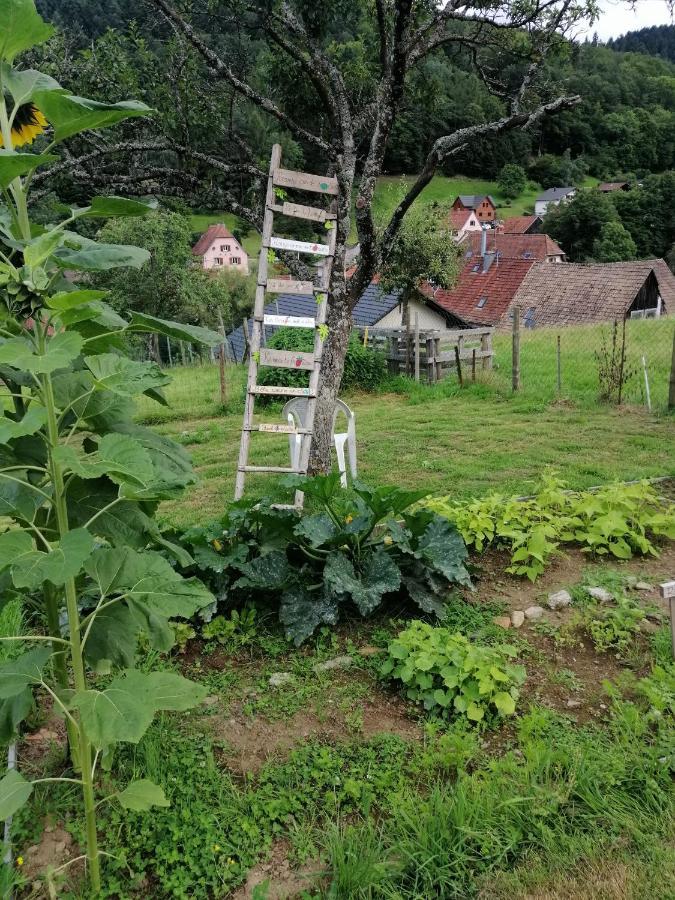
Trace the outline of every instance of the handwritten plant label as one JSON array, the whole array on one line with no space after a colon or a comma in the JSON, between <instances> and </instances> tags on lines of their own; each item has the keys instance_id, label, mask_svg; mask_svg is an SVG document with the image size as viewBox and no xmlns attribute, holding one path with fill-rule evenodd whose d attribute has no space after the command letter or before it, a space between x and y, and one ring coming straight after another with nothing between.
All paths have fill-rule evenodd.
<instances>
[{"instance_id":1,"label":"handwritten plant label","mask_svg":"<svg viewBox=\"0 0 675 900\"><path fill-rule=\"evenodd\" d=\"M297 295L306 295L311 296L314 292L314 287L313 282L288 279L269 279L267 283L267 291L270 293L281 293Z\"/></svg>"},{"instance_id":2,"label":"handwritten plant label","mask_svg":"<svg viewBox=\"0 0 675 900\"><path fill-rule=\"evenodd\" d=\"M269 424L260 424L258 427L258 431L272 433L295 434L299 432L294 425L280 424L271 423Z\"/></svg>"},{"instance_id":3,"label":"handwritten plant label","mask_svg":"<svg viewBox=\"0 0 675 900\"><path fill-rule=\"evenodd\" d=\"M335 195L338 193L338 186L337 179L333 177L322 176L279 168L273 175L273 181L277 185L326 194Z\"/></svg>"},{"instance_id":4,"label":"handwritten plant label","mask_svg":"<svg viewBox=\"0 0 675 900\"><path fill-rule=\"evenodd\" d=\"M263 320L265 325L281 327L314 328L315 324L315 319L311 317L284 315L269 315L265 314Z\"/></svg>"},{"instance_id":5,"label":"handwritten plant label","mask_svg":"<svg viewBox=\"0 0 675 900\"><path fill-rule=\"evenodd\" d=\"M259 362L261 366L277 367L302 370L312 370L314 367L314 353L286 351L265 348L260 350L260 358Z\"/></svg>"},{"instance_id":6,"label":"handwritten plant label","mask_svg":"<svg viewBox=\"0 0 675 900\"><path fill-rule=\"evenodd\" d=\"M328 256L330 252L329 246L324 244L306 242L276 237L271 237L270 242L273 249L285 250L324 256Z\"/></svg>"},{"instance_id":7,"label":"handwritten plant label","mask_svg":"<svg viewBox=\"0 0 675 900\"><path fill-rule=\"evenodd\" d=\"M306 397L310 395L310 391L309 387L298 387L298 388L264 385L256 385L253 392L260 395L275 395Z\"/></svg>"},{"instance_id":8,"label":"handwritten plant label","mask_svg":"<svg viewBox=\"0 0 675 900\"><path fill-rule=\"evenodd\" d=\"M282 215L319 222L325 222L327 214L324 210L317 208L294 203L284 202L282 208Z\"/></svg>"}]
</instances>

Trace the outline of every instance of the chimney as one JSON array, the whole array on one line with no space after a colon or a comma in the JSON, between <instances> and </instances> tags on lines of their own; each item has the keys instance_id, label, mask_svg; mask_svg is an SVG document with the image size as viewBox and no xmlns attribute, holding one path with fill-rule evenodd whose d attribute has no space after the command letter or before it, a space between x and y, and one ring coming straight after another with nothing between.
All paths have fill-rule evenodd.
<instances>
[{"instance_id":1,"label":"chimney","mask_svg":"<svg viewBox=\"0 0 675 900\"><path fill-rule=\"evenodd\" d=\"M481 231L480 256L483 257L485 256L487 249L487 225L483 224Z\"/></svg>"},{"instance_id":2,"label":"chimney","mask_svg":"<svg viewBox=\"0 0 675 900\"><path fill-rule=\"evenodd\" d=\"M482 273L485 274L490 268L495 259L496 255L493 251L492 253L485 253L483 256L483 260Z\"/></svg>"}]
</instances>

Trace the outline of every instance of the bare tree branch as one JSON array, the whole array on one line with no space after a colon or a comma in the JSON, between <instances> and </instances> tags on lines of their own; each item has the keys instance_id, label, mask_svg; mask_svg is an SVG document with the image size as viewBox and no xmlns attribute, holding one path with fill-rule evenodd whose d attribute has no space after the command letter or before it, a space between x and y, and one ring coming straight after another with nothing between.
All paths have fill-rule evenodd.
<instances>
[{"instance_id":1,"label":"bare tree branch","mask_svg":"<svg viewBox=\"0 0 675 900\"><path fill-rule=\"evenodd\" d=\"M150 0L163 14L168 20L176 25L188 41L199 53L212 71L229 82L243 96L274 117L299 138L317 147L332 158L335 154L331 145L318 136L306 130L286 114L271 100L258 92L250 85L238 77L229 65L198 36L190 24L171 6L164 0Z\"/></svg>"}]
</instances>

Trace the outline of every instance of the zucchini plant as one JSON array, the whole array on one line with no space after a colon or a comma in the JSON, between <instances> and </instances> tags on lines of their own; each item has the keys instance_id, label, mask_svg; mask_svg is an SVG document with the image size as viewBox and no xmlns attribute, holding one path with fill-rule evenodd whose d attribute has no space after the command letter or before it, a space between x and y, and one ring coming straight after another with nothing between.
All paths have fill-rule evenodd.
<instances>
[{"instance_id":1,"label":"zucchini plant","mask_svg":"<svg viewBox=\"0 0 675 900\"><path fill-rule=\"evenodd\" d=\"M133 781L113 796L97 797L99 768L120 741L138 742L159 710L186 710L201 701L203 689L174 673L140 671L135 665L139 636L155 649L168 650L175 641L169 618L190 617L213 601L210 592L198 579L179 576L170 560L189 565L190 555L164 538L153 517L158 501L175 496L195 478L183 448L134 423L134 396L144 394L163 404L162 386L169 380L154 363L133 361L123 354L126 334L153 331L177 339L218 344L218 334L136 313L127 321L105 304L105 292L73 284L64 277L65 269L80 274L145 263L148 253L136 247L100 244L73 231L80 218L145 215L149 205L116 197L98 197L47 228L30 221L28 201L32 172L58 159L56 151L65 139L87 130L105 128L131 116L147 115L152 111L137 101L105 104L73 96L46 75L16 66L16 57L52 33L36 11L33 0L0 0L0 191L0 372L3 408L0 412L0 592L3 604L18 596L42 599L44 631L20 637L28 649L0 668L0 736L7 741L32 709L34 690L49 698L67 723L74 772L55 781L76 782L82 789L88 873L93 893L101 890L96 807L110 801L134 811L168 803L160 787L146 780ZM14 769L0 780L0 819L6 819L27 802L35 786ZM42 131L41 152L16 151Z\"/></svg>"}]
</instances>

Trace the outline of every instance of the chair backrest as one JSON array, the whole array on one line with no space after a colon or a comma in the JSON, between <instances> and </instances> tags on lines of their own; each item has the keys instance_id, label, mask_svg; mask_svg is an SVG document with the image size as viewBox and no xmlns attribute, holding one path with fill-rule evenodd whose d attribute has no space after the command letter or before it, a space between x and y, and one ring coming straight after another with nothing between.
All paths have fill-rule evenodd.
<instances>
[{"instance_id":1,"label":"chair backrest","mask_svg":"<svg viewBox=\"0 0 675 900\"><path fill-rule=\"evenodd\" d=\"M287 420L288 415L292 415L298 427L305 428L309 399L300 397L301 398L293 398L284 405L282 412L282 417ZM335 427L337 418L340 413L344 414L347 420L347 424L349 432L353 431L354 413L343 400L337 398L333 419L333 432L335 432Z\"/></svg>"}]
</instances>

